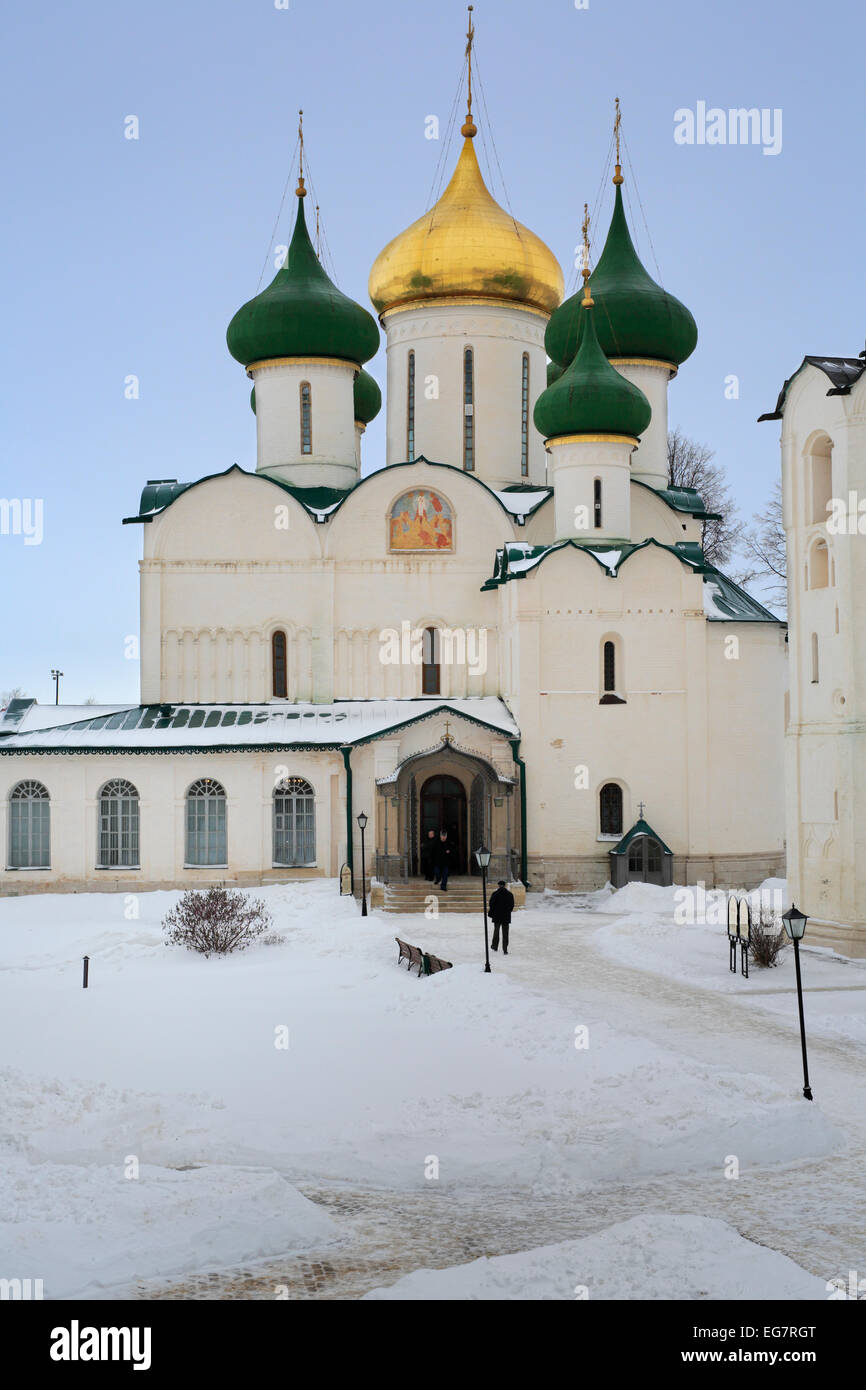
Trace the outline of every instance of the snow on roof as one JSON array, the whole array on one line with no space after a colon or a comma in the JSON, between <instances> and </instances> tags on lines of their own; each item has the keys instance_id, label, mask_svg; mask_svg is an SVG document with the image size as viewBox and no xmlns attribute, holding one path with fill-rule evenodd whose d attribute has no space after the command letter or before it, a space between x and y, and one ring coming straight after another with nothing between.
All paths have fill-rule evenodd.
<instances>
[{"instance_id":1,"label":"snow on roof","mask_svg":"<svg viewBox=\"0 0 866 1390\"><path fill-rule=\"evenodd\" d=\"M16 725L0 719L0 753L58 749L87 751L168 749L269 747L275 745L336 746L356 744L445 710L514 738L520 733L504 702L496 696L453 699L344 700L328 704L275 702L258 705L199 705L184 703L143 706L96 706L83 707L33 706Z\"/></svg>"},{"instance_id":2,"label":"snow on roof","mask_svg":"<svg viewBox=\"0 0 866 1390\"><path fill-rule=\"evenodd\" d=\"M588 547L587 548L592 555L611 571L615 571L623 553L621 549L616 549L605 551L598 551Z\"/></svg>"},{"instance_id":3,"label":"snow on roof","mask_svg":"<svg viewBox=\"0 0 866 1390\"><path fill-rule=\"evenodd\" d=\"M721 572L716 571L704 575L703 598L704 613L708 620L717 621L783 622Z\"/></svg>"},{"instance_id":4,"label":"snow on roof","mask_svg":"<svg viewBox=\"0 0 866 1390\"><path fill-rule=\"evenodd\" d=\"M511 491L503 491L491 489L502 505L513 515L517 517L524 517L528 515L551 495L551 489L535 490L522 489Z\"/></svg>"}]
</instances>

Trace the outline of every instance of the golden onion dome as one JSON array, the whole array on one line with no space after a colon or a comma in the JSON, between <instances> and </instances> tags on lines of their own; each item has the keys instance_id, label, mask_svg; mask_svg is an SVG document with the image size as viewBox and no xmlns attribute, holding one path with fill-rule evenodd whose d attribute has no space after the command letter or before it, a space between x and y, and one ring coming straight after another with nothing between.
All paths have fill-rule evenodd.
<instances>
[{"instance_id":1,"label":"golden onion dome","mask_svg":"<svg viewBox=\"0 0 866 1390\"><path fill-rule=\"evenodd\" d=\"M369 277L369 296L379 313L418 302L424 303L450 297L492 299L527 306L550 315L563 298L564 282L560 265L545 243L497 204L485 185L471 140L468 134L450 182L435 206L389 243L377 257Z\"/></svg>"}]
</instances>

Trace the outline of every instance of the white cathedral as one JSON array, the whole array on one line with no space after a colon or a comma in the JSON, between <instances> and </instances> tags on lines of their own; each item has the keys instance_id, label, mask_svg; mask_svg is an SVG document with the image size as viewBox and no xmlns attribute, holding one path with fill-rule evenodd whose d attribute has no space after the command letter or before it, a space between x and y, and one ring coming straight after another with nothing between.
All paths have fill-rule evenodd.
<instances>
[{"instance_id":1,"label":"white cathedral","mask_svg":"<svg viewBox=\"0 0 866 1390\"><path fill-rule=\"evenodd\" d=\"M602 254L581 291L563 302L563 272L547 245L494 202L478 166L470 108L457 165L440 200L379 253L368 288L387 346L387 455L361 477L362 434L381 406L381 391L364 367L380 346L378 321L328 279L306 229L302 173L289 255L269 286L234 314L227 346L254 384L256 466L222 466L198 481L149 480L130 524L141 526L141 702L92 708L12 702L0 721L0 833L7 854L0 884L3 893L249 884L345 873L361 891L360 814L367 815L364 873L385 906L418 875L420 847L429 830L447 827L456 846L456 874L473 874L480 845L491 850L490 874L523 890L589 888L632 880L750 886L785 870L784 732L788 658L785 625L706 560L700 546L707 512L697 492L668 486L667 389L698 341L692 314L643 269L629 234L617 162L614 212ZM820 859L853 855L845 778L855 777L840 739L835 813L832 778L807 782L810 839L796 848L804 910L865 915L861 899L819 898ZM814 693L801 651L787 719L821 721L804 766L818 766L823 739L849 726L854 673L840 673ZM826 479L827 440L855 397L820 417L816 367L790 388L784 413L805 412L814 479ZM796 566L822 572L805 515L797 512ZM832 593L812 577L792 615L832 606Z\"/></svg>"}]
</instances>

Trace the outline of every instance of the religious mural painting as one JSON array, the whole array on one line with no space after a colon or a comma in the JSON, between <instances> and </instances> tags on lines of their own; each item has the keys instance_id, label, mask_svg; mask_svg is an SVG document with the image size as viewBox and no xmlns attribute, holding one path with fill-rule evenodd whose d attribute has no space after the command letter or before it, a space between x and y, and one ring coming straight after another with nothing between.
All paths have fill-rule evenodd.
<instances>
[{"instance_id":1,"label":"religious mural painting","mask_svg":"<svg viewBox=\"0 0 866 1390\"><path fill-rule=\"evenodd\" d=\"M425 488L414 488L401 495L392 506L389 524L391 550L421 551L426 550L449 551L453 550L453 514L449 503L436 492Z\"/></svg>"}]
</instances>

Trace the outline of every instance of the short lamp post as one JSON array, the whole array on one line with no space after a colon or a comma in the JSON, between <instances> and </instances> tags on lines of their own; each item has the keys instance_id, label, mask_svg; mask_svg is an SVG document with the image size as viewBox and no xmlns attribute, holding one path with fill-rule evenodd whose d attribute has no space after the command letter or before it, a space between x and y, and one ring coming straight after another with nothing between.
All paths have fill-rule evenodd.
<instances>
[{"instance_id":1,"label":"short lamp post","mask_svg":"<svg viewBox=\"0 0 866 1390\"><path fill-rule=\"evenodd\" d=\"M491 857L490 850L482 846L475 853L476 860L482 872L482 888L484 923L485 949L485 973L491 973L489 953L489 939L487 909L487 875Z\"/></svg>"},{"instance_id":2,"label":"short lamp post","mask_svg":"<svg viewBox=\"0 0 866 1390\"><path fill-rule=\"evenodd\" d=\"M362 881L362 903L361 916L368 916L366 898L365 867L365 853L364 834L368 821L368 816L363 812L358 815L357 820L361 834L361 859Z\"/></svg>"},{"instance_id":3,"label":"short lamp post","mask_svg":"<svg viewBox=\"0 0 866 1390\"><path fill-rule=\"evenodd\" d=\"M799 954L799 942L803 938L808 918L793 905L782 917L787 934L794 944L794 951L803 1065L804 1080L803 1093L804 1097L811 1101L813 1097L809 1082L800 963Z\"/></svg>"},{"instance_id":4,"label":"short lamp post","mask_svg":"<svg viewBox=\"0 0 866 1390\"><path fill-rule=\"evenodd\" d=\"M64 673L58 669L51 669L51 676L55 684L55 705L59 705L59 682Z\"/></svg>"}]
</instances>

